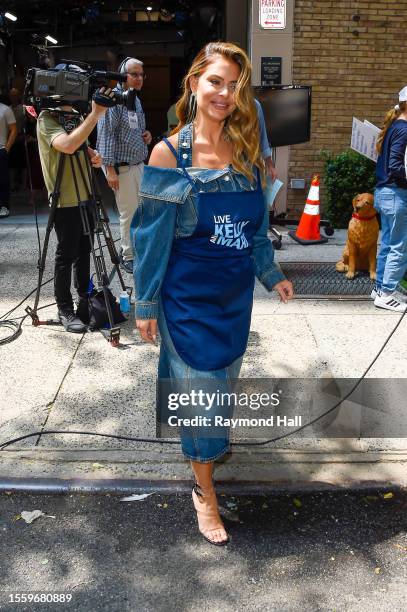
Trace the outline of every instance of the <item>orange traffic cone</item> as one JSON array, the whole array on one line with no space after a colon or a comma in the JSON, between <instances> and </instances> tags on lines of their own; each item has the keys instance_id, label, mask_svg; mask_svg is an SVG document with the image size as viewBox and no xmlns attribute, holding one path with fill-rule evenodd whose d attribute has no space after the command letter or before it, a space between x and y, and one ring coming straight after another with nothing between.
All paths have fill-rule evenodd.
<instances>
[{"instance_id":1,"label":"orange traffic cone","mask_svg":"<svg viewBox=\"0 0 407 612\"><path fill-rule=\"evenodd\" d=\"M320 230L320 215L319 208L320 204L319 195L319 175L315 174L312 179L311 185L303 213L296 232L291 229L288 233L292 238L301 244L305 245L323 243L327 242L327 238L321 237Z\"/></svg>"}]
</instances>

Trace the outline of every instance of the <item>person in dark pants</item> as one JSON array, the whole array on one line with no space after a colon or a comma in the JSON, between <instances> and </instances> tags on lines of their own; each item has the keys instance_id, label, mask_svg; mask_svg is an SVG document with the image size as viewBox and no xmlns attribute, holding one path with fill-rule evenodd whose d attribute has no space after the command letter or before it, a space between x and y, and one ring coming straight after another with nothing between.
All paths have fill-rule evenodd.
<instances>
[{"instance_id":1,"label":"person in dark pants","mask_svg":"<svg viewBox=\"0 0 407 612\"><path fill-rule=\"evenodd\" d=\"M60 312L73 312L73 304L72 295L70 290L72 269L74 273L74 285L81 300L85 299L89 283L90 273L90 265L91 239L93 241L93 224L91 214L89 216L91 236L84 234L81 220L79 206L56 210L54 226L58 242L55 257L54 291ZM75 327L79 326L83 332L84 324L75 323ZM72 319L68 327L73 327ZM67 329L68 332L74 329Z\"/></svg>"},{"instance_id":2,"label":"person in dark pants","mask_svg":"<svg viewBox=\"0 0 407 612\"><path fill-rule=\"evenodd\" d=\"M90 226L90 234L85 234L82 223L80 207L87 205L91 186L87 184L87 175L85 153L82 149L77 155L85 180L82 179L82 174L76 166L76 173L79 198L75 185L70 160L66 158L64 167L54 225L58 241L56 250L54 288L59 318L66 331L77 333L86 332L86 326L75 313L71 291L71 277L73 268L75 286L78 292L80 301L86 298L90 275L90 262L91 240L93 240L93 228ZM68 133L63 126L63 115L49 110L42 111L38 117L37 130L40 158L45 183L50 197L54 190L61 152L72 156L87 139L99 119L114 102L111 90L102 88L98 93L98 103L92 101L92 110L85 120L79 122L78 126ZM99 168L102 164L102 157L88 146L87 153L93 166ZM59 110L71 115L78 114L70 105L62 105ZM69 65L69 71L80 71L80 68ZM66 64L61 64L55 68L62 70L66 70ZM73 165L77 166L77 161L73 159ZM82 308L79 301L78 309Z\"/></svg>"},{"instance_id":3,"label":"person in dark pants","mask_svg":"<svg viewBox=\"0 0 407 612\"><path fill-rule=\"evenodd\" d=\"M17 135L17 131L16 120L13 112L9 107L0 102L0 218L9 217L9 211L10 186L9 173L9 153Z\"/></svg>"}]
</instances>

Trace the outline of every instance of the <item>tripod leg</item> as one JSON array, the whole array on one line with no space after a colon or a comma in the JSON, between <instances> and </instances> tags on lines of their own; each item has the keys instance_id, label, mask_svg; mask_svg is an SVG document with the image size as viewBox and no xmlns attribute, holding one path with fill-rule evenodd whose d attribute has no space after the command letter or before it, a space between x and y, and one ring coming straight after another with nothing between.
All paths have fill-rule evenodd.
<instances>
[{"instance_id":1,"label":"tripod leg","mask_svg":"<svg viewBox=\"0 0 407 612\"><path fill-rule=\"evenodd\" d=\"M127 293L131 294L131 289L125 284L122 273L120 267L120 260L111 232L109 224L103 217L99 217L101 218L101 227L108 250L110 255L111 261L115 268L118 276L121 287L123 291L127 291ZM103 212L102 202L98 200L96 205L100 207Z\"/></svg>"},{"instance_id":2,"label":"tripod leg","mask_svg":"<svg viewBox=\"0 0 407 612\"><path fill-rule=\"evenodd\" d=\"M89 203L80 203L80 209L82 224L84 234L88 236L91 243L91 252L96 274L100 285L108 284L107 277L107 272L103 255L102 244L100 238L100 229L98 220L95 214L94 203L90 201ZM93 238L96 238L97 245L97 249L100 255L96 255L96 251L93 242ZM89 215L91 215L93 222L91 227L89 220Z\"/></svg>"},{"instance_id":3,"label":"tripod leg","mask_svg":"<svg viewBox=\"0 0 407 612\"><path fill-rule=\"evenodd\" d=\"M32 310L28 305L25 309L32 319L33 325L37 326L43 323L39 319L37 312L40 296L41 288L45 267L50 235L54 224L56 211L60 195L60 189L62 178L65 161L65 155L61 154L59 160L57 174L54 189L51 195L51 206L42 251L38 263L38 280L34 303Z\"/></svg>"},{"instance_id":4,"label":"tripod leg","mask_svg":"<svg viewBox=\"0 0 407 612\"><path fill-rule=\"evenodd\" d=\"M55 209L51 210L48 221L40 260L38 262L38 282L35 297L33 311L34 313L38 313L37 312L40 296L41 288L45 267L50 235L53 227L55 216Z\"/></svg>"},{"instance_id":5,"label":"tripod leg","mask_svg":"<svg viewBox=\"0 0 407 612\"><path fill-rule=\"evenodd\" d=\"M78 157L78 152L74 153L80 175L84 185L88 186L88 202L92 204L92 212L94 223L95 236L98 244L99 255L97 257L94 251L92 251L96 272L99 275L98 278L103 278L103 284L108 284L108 277L100 238L100 234L103 233L100 219L97 207L95 204L95 195L92 189L93 182L91 168L86 153L85 156L85 162L87 173L87 180L86 180L83 168ZM78 197L78 201L81 201L72 159L71 160L73 177ZM86 217L83 217L84 226L84 231L86 234L90 232Z\"/></svg>"},{"instance_id":6,"label":"tripod leg","mask_svg":"<svg viewBox=\"0 0 407 612\"><path fill-rule=\"evenodd\" d=\"M44 272L48 248L50 234L53 226L55 215L55 210L53 215L51 211L50 213L47 225L41 256L38 262L38 276L37 285L33 308L27 306L25 310L32 320L32 325L37 326L41 324L41 322L37 313L38 306L40 298L40 295Z\"/></svg>"},{"instance_id":7,"label":"tripod leg","mask_svg":"<svg viewBox=\"0 0 407 612\"><path fill-rule=\"evenodd\" d=\"M96 275L98 282L98 289L103 291L104 298L110 327L109 338L110 343L115 347L119 346L120 334L120 327L115 327L114 319L108 292L108 280L106 272L99 233L96 232L99 248L101 255L97 256L94 247L92 237L92 232L89 221L89 214L92 214L93 218L93 224L97 224L97 220L95 212L95 206L94 201L87 205L85 204L80 204L81 215L84 231L89 234L92 255L95 266Z\"/></svg>"},{"instance_id":8,"label":"tripod leg","mask_svg":"<svg viewBox=\"0 0 407 612\"><path fill-rule=\"evenodd\" d=\"M108 341L114 346L119 346L120 334L120 327L114 327L114 321L113 314L109 298L108 285L108 278L100 236L101 230L101 225L94 194L92 190L92 172L86 152L84 151L85 161L87 172L87 181L80 162L77 151L74 155L83 182L88 188L88 202L81 202L80 194L72 157L70 158L73 177L79 203L82 225L84 233L89 236L91 252L95 268L96 275L98 283L98 290L102 290L104 297L110 328ZM89 221L89 213L93 218L93 225L98 246L99 256L96 253L93 242L93 231Z\"/></svg>"},{"instance_id":9,"label":"tripod leg","mask_svg":"<svg viewBox=\"0 0 407 612\"><path fill-rule=\"evenodd\" d=\"M113 264L117 273L122 290L127 292L130 297L132 289L125 284L120 267L120 260L110 228L108 215L103 203L94 173L90 164L89 160L87 160L88 171L91 177L91 184L93 193L95 197L96 208L101 227L104 237L106 245L108 249L112 264Z\"/></svg>"}]
</instances>

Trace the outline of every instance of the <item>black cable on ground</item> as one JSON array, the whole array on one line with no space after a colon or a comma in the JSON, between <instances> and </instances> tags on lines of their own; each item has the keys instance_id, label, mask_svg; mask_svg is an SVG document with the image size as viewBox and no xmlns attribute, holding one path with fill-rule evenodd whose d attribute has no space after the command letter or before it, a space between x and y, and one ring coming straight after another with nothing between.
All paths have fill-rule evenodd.
<instances>
[{"instance_id":1,"label":"black cable on ground","mask_svg":"<svg viewBox=\"0 0 407 612\"><path fill-rule=\"evenodd\" d=\"M32 294L36 292L37 288L34 288L31 292L24 297L18 304L9 311L0 317L0 321L1 321L11 314L13 312L25 302ZM46 281L43 282L41 286L42 287L52 281L54 277L52 277Z\"/></svg>"},{"instance_id":2,"label":"black cable on ground","mask_svg":"<svg viewBox=\"0 0 407 612\"><path fill-rule=\"evenodd\" d=\"M22 331L22 325L24 321L28 315L27 314L23 316L10 319L4 319L12 313L26 301L37 289L35 288L26 296L13 308L9 311L0 317L0 328L4 328L9 329L12 331L11 335L5 337L0 339L0 346L10 343L15 340L21 335ZM45 285L53 280L53 277L44 282L41 286Z\"/></svg>"},{"instance_id":3,"label":"black cable on ground","mask_svg":"<svg viewBox=\"0 0 407 612\"><path fill-rule=\"evenodd\" d=\"M11 335L7 336L4 338L0 339L0 346L11 342L15 340L21 333L21 329L22 323L25 317L22 317L20 323L15 320L4 321L0 322L0 327L8 329L12 331Z\"/></svg>"},{"instance_id":4,"label":"black cable on ground","mask_svg":"<svg viewBox=\"0 0 407 612\"><path fill-rule=\"evenodd\" d=\"M22 325L25 320L29 315L28 314L10 320L0 321L0 327L5 327L10 329L15 330L13 334L4 338L0 339L0 346L11 342L17 338L22 332ZM37 309L41 310L49 307L55 305L54 301L53 303L47 304ZM17 321L21 321L18 324Z\"/></svg>"},{"instance_id":5,"label":"black cable on ground","mask_svg":"<svg viewBox=\"0 0 407 612\"><path fill-rule=\"evenodd\" d=\"M21 317L10 319L5 319L25 302L32 295L37 291L37 287L36 287L22 299L19 303L6 313L0 316L0 327L9 329L14 333L4 338L0 339L0 346L7 344L17 339L22 332L22 324L28 315ZM54 279L54 277L52 277L42 283L40 287L43 287ZM40 310L48 306L55 305L52 303L37 309ZM37 231L39 240L38 223L36 218ZM41 246L39 241L39 252L41 253ZM99 247L96 247L95 252L100 251ZM101 247L102 249L107 248L106 244ZM119 238L114 241L115 242L119 241ZM16 322L21 319L20 323Z\"/></svg>"},{"instance_id":6,"label":"black cable on ground","mask_svg":"<svg viewBox=\"0 0 407 612\"><path fill-rule=\"evenodd\" d=\"M404 311L395 326L386 339L379 351L360 377L353 386L350 391L333 406L322 414L292 432L264 441L241 443L237 442L233 445L254 446L261 446L272 442L276 442L299 432L317 422L340 406L343 402L347 400L360 384L379 357L394 334L400 325L407 311Z\"/></svg>"},{"instance_id":7,"label":"black cable on ground","mask_svg":"<svg viewBox=\"0 0 407 612\"><path fill-rule=\"evenodd\" d=\"M95 436L107 438L118 439L128 441L132 441L150 443L175 444L179 444L180 440L161 440L146 438L132 437L109 434L105 434L93 432L87 432L75 430L70 431L58 430L48 430L44 431L34 432L6 442L0 445L0 451L10 445L28 438L36 436L41 436L44 434L62 434L69 435L74 434Z\"/></svg>"},{"instance_id":8,"label":"black cable on ground","mask_svg":"<svg viewBox=\"0 0 407 612\"><path fill-rule=\"evenodd\" d=\"M346 401L355 390L375 363L400 325L406 313L404 311L397 323L384 342L379 351L349 392L332 407L311 421L289 433L277 437L262 441L254 442L232 442L231 446L263 446L294 435L317 422L337 408L345 401ZM70 431L50 430L46 430L41 432L35 432L13 439L7 441L0 445L0 451L13 444L31 437L54 434L71 435L69 434L87 435L110 438L121 440L158 444L179 444L181 440L162 440L146 438L122 436L111 434L103 434L95 432L89 432L74 430Z\"/></svg>"}]
</instances>

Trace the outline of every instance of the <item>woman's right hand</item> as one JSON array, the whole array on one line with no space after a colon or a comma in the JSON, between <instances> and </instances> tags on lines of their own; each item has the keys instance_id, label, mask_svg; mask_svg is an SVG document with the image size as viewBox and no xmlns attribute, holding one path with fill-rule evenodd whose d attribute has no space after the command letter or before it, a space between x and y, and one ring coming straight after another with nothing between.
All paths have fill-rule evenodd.
<instances>
[{"instance_id":1,"label":"woman's right hand","mask_svg":"<svg viewBox=\"0 0 407 612\"><path fill-rule=\"evenodd\" d=\"M136 327L139 331L141 338L146 342L156 344L157 334L157 319L136 319Z\"/></svg>"}]
</instances>

